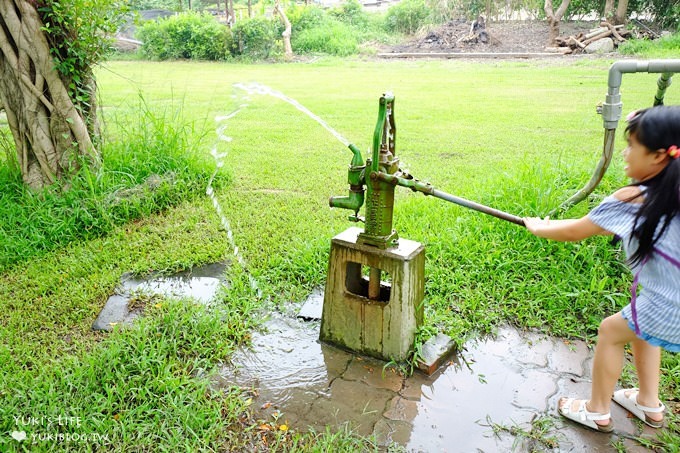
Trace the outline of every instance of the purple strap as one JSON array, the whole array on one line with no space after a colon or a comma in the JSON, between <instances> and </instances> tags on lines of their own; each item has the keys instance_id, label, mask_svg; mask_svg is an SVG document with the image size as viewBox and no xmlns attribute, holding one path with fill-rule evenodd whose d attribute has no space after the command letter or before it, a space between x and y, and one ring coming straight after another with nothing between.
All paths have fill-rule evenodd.
<instances>
[{"instance_id":1,"label":"purple strap","mask_svg":"<svg viewBox=\"0 0 680 453\"><path fill-rule=\"evenodd\" d=\"M639 275L643 267L647 262L649 258L649 254L642 262L639 269L635 274L631 288L631 313L636 335L640 336L641 332L638 325L637 318L636 304L638 281L639 283ZM677 267L680 268L680 261L670 256L663 252L656 247L652 250L664 258Z\"/></svg>"}]
</instances>

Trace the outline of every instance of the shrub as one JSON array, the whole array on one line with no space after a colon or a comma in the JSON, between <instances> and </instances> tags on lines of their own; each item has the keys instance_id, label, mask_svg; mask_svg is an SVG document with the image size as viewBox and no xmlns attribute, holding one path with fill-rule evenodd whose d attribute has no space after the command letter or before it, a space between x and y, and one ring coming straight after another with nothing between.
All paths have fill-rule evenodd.
<instances>
[{"instance_id":1,"label":"shrub","mask_svg":"<svg viewBox=\"0 0 680 453\"><path fill-rule=\"evenodd\" d=\"M294 5L285 11L292 26L292 33L293 37L295 34L314 27L321 26L324 22L326 14L323 10L316 6L302 6Z\"/></svg>"},{"instance_id":2,"label":"shrub","mask_svg":"<svg viewBox=\"0 0 680 453\"><path fill-rule=\"evenodd\" d=\"M237 21L232 30L233 36L233 54L251 57L257 59L266 58L270 57L276 46L278 37L280 36L278 23L267 19L261 16L250 18Z\"/></svg>"},{"instance_id":3,"label":"shrub","mask_svg":"<svg viewBox=\"0 0 680 453\"><path fill-rule=\"evenodd\" d=\"M329 13L332 18L349 25L360 28L363 28L367 26L369 21L368 14L363 9L362 5L356 0L348 0L339 7L331 9Z\"/></svg>"},{"instance_id":4,"label":"shrub","mask_svg":"<svg viewBox=\"0 0 680 453\"><path fill-rule=\"evenodd\" d=\"M304 53L316 52L339 56L347 56L357 53L358 49L358 43L354 33L350 27L340 22L333 20L326 20L324 24L316 27L304 30L298 34L292 36L292 44L294 51Z\"/></svg>"},{"instance_id":5,"label":"shrub","mask_svg":"<svg viewBox=\"0 0 680 453\"><path fill-rule=\"evenodd\" d=\"M385 22L388 31L412 34L421 27L426 24L429 14L429 9L424 0L403 0L403 1L389 8L386 15Z\"/></svg>"},{"instance_id":6,"label":"shrub","mask_svg":"<svg viewBox=\"0 0 680 453\"><path fill-rule=\"evenodd\" d=\"M143 41L142 52L147 57L163 60L168 59L184 59L223 60L229 57L232 39L230 30L216 21L211 15L187 12L156 21L149 21L142 26L138 33L138 38Z\"/></svg>"},{"instance_id":7,"label":"shrub","mask_svg":"<svg viewBox=\"0 0 680 453\"><path fill-rule=\"evenodd\" d=\"M635 55L642 55L647 57L664 58L673 58L680 53L680 33L675 33L656 40L641 39L629 40L623 43L618 47L618 51L622 54Z\"/></svg>"}]
</instances>

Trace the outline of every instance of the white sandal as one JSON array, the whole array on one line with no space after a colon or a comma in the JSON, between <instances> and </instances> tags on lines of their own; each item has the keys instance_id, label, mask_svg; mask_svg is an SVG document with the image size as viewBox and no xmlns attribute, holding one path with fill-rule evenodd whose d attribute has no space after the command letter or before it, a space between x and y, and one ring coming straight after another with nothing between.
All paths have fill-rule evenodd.
<instances>
[{"instance_id":1,"label":"white sandal","mask_svg":"<svg viewBox=\"0 0 680 453\"><path fill-rule=\"evenodd\" d=\"M614 428L611 421L606 425L599 425L595 421L610 420L610 413L603 414L595 412L588 411L586 407L587 400L582 400L576 411L572 411L572 403L576 400L573 398L563 398L559 400L564 402L561 408L558 401L558 413L566 418L597 431L607 433L612 432Z\"/></svg>"},{"instance_id":2,"label":"white sandal","mask_svg":"<svg viewBox=\"0 0 680 453\"><path fill-rule=\"evenodd\" d=\"M649 407L638 404L637 397L640 389L634 388L629 389L624 389L616 391L613 396L613 400L618 404L627 410L636 417L648 425L654 428L659 428L663 426L663 419L659 421L651 419L646 413L664 413L665 407L661 402L659 407ZM626 392L631 392L627 397Z\"/></svg>"}]
</instances>

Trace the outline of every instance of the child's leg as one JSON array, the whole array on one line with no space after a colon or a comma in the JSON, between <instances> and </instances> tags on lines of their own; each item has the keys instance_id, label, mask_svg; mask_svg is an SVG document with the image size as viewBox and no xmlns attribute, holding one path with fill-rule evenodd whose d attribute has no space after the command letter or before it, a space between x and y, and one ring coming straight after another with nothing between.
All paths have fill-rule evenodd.
<instances>
[{"instance_id":1,"label":"child's leg","mask_svg":"<svg viewBox=\"0 0 680 453\"><path fill-rule=\"evenodd\" d=\"M638 376L639 382L639 392L637 396L637 400L638 404L649 407L658 407L660 403L658 396L658 392L660 377L661 348L651 345L643 340L636 338L632 343L632 349L634 357L634 361ZM663 414L659 413L647 413L648 417L659 422L663 419Z\"/></svg>"},{"instance_id":2,"label":"child's leg","mask_svg":"<svg viewBox=\"0 0 680 453\"><path fill-rule=\"evenodd\" d=\"M634 333L629 327L627 322L619 312L603 320L599 327L592 372L591 398L587 405L588 411L603 413L609 412L610 403L613 392L622 370L624 355L624 345L637 339ZM646 370L652 365L644 365Z\"/></svg>"}]
</instances>

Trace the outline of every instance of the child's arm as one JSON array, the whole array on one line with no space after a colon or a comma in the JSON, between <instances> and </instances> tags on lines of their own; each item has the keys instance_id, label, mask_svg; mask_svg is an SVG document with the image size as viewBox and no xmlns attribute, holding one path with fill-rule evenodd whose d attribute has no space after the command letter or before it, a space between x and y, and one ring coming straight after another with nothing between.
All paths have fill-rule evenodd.
<instances>
[{"instance_id":1,"label":"child's arm","mask_svg":"<svg viewBox=\"0 0 680 453\"><path fill-rule=\"evenodd\" d=\"M596 235L610 235L612 233L602 228L591 221L587 215L579 219L551 220L547 217L545 219L535 218L524 218L524 223L527 229L533 234L539 237L560 241L578 241Z\"/></svg>"}]
</instances>

